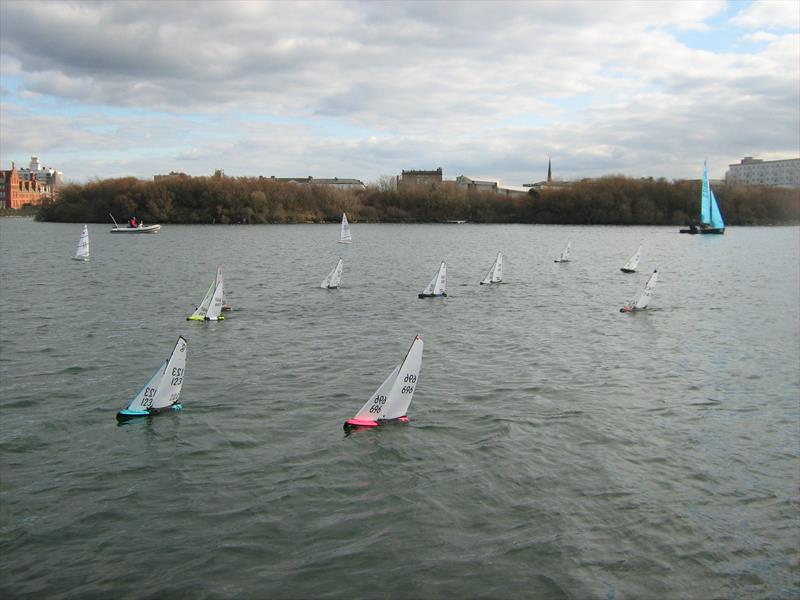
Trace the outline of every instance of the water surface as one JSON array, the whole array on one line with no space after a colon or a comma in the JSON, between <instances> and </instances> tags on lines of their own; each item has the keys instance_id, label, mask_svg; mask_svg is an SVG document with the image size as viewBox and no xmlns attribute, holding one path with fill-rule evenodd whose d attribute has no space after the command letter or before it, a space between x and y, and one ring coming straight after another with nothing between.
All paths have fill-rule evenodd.
<instances>
[{"instance_id":1,"label":"water surface","mask_svg":"<svg viewBox=\"0 0 800 600\"><path fill-rule=\"evenodd\" d=\"M730 228L723 237L677 235L676 228L453 225L352 225L353 245L338 245L339 225L247 226L165 226L158 235L114 236L106 225L90 225L92 260L85 264L70 260L82 226L0 218L0 508L0 592L4 597L93 598L778 598L798 598L798 490L800 486L800 228ZM407 425L344 436L342 427L402 358L417 333L425 339L423 366ZM179 334L190 340L182 412L118 426L114 418L170 351ZM222 263L233 313L222 323L185 322L210 283ZM617 309L636 295L656 266L661 276L649 312L622 315ZM448 298L418 300L442 259L448 262ZM505 254L503 286L478 286L499 250ZM340 255L345 260L342 288L329 291L317 287ZM640 272L628 276L618 270L642 242ZM553 263L568 239L572 239L572 263Z\"/></svg>"}]
</instances>

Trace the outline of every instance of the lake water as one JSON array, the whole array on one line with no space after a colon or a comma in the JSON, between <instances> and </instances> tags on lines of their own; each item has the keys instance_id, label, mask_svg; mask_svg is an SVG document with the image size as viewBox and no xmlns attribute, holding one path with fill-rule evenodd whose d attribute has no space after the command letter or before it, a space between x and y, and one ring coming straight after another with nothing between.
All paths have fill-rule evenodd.
<instances>
[{"instance_id":1,"label":"lake water","mask_svg":"<svg viewBox=\"0 0 800 600\"><path fill-rule=\"evenodd\" d=\"M337 245L339 225L231 226L165 226L158 235L110 236L107 225L90 225L92 261L70 261L82 226L0 218L0 507L0 595L6 598L548 598L595 599L798 598L800 517L800 228L730 228L724 236L679 236L677 228L352 224L353 245ZM423 365L407 424L345 436L342 428L402 358L417 333L425 339ZM171 350L179 334L189 341L182 411L118 426L115 417ZM186 322L220 263L233 312L221 323ZM661 277L648 312L619 313L657 266ZM448 298L417 299L443 259L448 263ZM499 249L505 254L504 286L478 286ZM342 288L328 292L317 287L340 255L345 260ZM644 243L640 272L626 276L618 268ZM572 241L572 263L553 263L568 239Z\"/></svg>"}]
</instances>

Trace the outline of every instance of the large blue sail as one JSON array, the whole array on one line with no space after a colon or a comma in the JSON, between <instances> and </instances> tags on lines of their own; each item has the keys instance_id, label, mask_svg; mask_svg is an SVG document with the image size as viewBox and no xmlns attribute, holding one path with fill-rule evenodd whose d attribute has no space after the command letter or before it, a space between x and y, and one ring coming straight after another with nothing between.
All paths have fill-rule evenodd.
<instances>
[{"instance_id":1,"label":"large blue sail","mask_svg":"<svg viewBox=\"0 0 800 600\"><path fill-rule=\"evenodd\" d=\"M702 224L711 225L712 221L712 201L715 206L717 202L713 198L713 193L709 185L707 169L706 163L704 161L704 170L702 182L701 201L701 207L700 220Z\"/></svg>"},{"instance_id":2,"label":"large blue sail","mask_svg":"<svg viewBox=\"0 0 800 600\"><path fill-rule=\"evenodd\" d=\"M711 216L711 227L715 229L724 229L725 225L716 200L715 196L709 185L710 198Z\"/></svg>"}]
</instances>

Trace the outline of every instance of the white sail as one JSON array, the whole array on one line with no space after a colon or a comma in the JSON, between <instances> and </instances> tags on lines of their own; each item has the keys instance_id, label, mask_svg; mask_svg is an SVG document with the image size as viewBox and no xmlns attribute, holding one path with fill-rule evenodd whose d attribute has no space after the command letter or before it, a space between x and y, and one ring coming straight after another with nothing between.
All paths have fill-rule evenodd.
<instances>
[{"instance_id":1,"label":"white sail","mask_svg":"<svg viewBox=\"0 0 800 600\"><path fill-rule=\"evenodd\" d=\"M322 282L319 286L324 289L334 289L339 287L341 280L343 268L343 260L340 258L335 266Z\"/></svg>"},{"instance_id":2,"label":"white sail","mask_svg":"<svg viewBox=\"0 0 800 600\"><path fill-rule=\"evenodd\" d=\"M555 260L555 262L570 262L571 240L569 240L566 245L558 259Z\"/></svg>"},{"instance_id":3,"label":"white sail","mask_svg":"<svg viewBox=\"0 0 800 600\"><path fill-rule=\"evenodd\" d=\"M216 285L204 317L208 320L218 320L222 311L223 305L223 288L221 284Z\"/></svg>"},{"instance_id":4,"label":"white sail","mask_svg":"<svg viewBox=\"0 0 800 600\"><path fill-rule=\"evenodd\" d=\"M484 285L495 283L500 283L502 280L502 266L503 256L501 252L499 252L493 264L487 272L484 278L480 283Z\"/></svg>"},{"instance_id":5,"label":"white sail","mask_svg":"<svg viewBox=\"0 0 800 600\"><path fill-rule=\"evenodd\" d=\"M145 385L137 394L128 406L126 410L133 411L146 411L151 407L156 396L163 376L167 361L165 361L155 372Z\"/></svg>"},{"instance_id":6,"label":"white sail","mask_svg":"<svg viewBox=\"0 0 800 600\"><path fill-rule=\"evenodd\" d=\"M222 296L222 300L223 306L225 305L224 286L223 276L222 271L222 267L218 266L216 277L216 286L217 286L223 289Z\"/></svg>"},{"instance_id":7,"label":"white sail","mask_svg":"<svg viewBox=\"0 0 800 600\"><path fill-rule=\"evenodd\" d=\"M211 284L202 300L200 304L188 319L193 320L204 320L211 302L212 298L217 287L217 282L216 279Z\"/></svg>"},{"instance_id":8,"label":"white sail","mask_svg":"<svg viewBox=\"0 0 800 600\"><path fill-rule=\"evenodd\" d=\"M405 416L417 385L423 352L423 342L420 337L416 336L403 361L393 371L356 415L356 419L376 420L381 419L394 419Z\"/></svg>"},{"instance_id":9,"label":"white sail","mask_svg":"<svg viewBox=\"0 0 800 600\"><path fill-rule=\"evenodd\" d=\"M422 293L423 296L437 296L446 294L446 264L443 260L439 269L431 281Z\"/></svg>"},{"instance_id":10,"label":"white sail","mask_svg":"<svg viewBox=\"0 0 800 600\"><path fill-rule=\"evenodd\" d=\"M630 272L634 272L638 266L641 256L642 249L642 245L640 245L635 253L629 260L622 268L623 271Z\"/></svg>"},{"instance_id":11,"label":"white sail","mask_svg":"<svg viewBox=\"0 0 800 600\"><path fill-rule=\"evenodd\" d=\"M657 268L651 275L648 280L643 291L636 302L634 306L635 309L645 309L649 303L658 279Z\"/></svg>"},{"instance_id":12,"label":"white sail","mask_svg":"<svg viewBox=\"0 0 800 600\"><path fill-rule=\"evenodd\" d=\"M341 225L341 230L339 243L351 243L352 239L350 231L350 227L345 213L343 213Z\"/></svg>"},{"instance_id":13,"label":"white sail","mask_svg":"<svg viewBox=\"0 0 800 600\"><path fill-rule=\"evenodd\" d=\"M388 395L400 370L401 365L397 365L376 391L372 394L370 398L358 412L354 418L359 419L376 420L382 412L385 405L388 399Z\"/></svg>"},{"instance_id":14,"label":"white sail","mask_svg":"<svg viewBox=\"0 0 800 600\"><path fill-rule=\"evenodd\" d=\"M77 244L76 253L74 257L75 260L82 260L84 261L89 260L89 243L88 226L84 225L82 232Z\"/></svg>"},{"instance_id":15,"label":"white sail","mask_svg":"<svg viewBox=\"0 0 800 600\"><path fill-rule=\"evenodd\" d=\"M179 398L185 373L187 341L183 337L179 337L175 347L171 355L166 364L152 404L153 409L162 409L177 403Z\"/></svg>"}]
</instances>

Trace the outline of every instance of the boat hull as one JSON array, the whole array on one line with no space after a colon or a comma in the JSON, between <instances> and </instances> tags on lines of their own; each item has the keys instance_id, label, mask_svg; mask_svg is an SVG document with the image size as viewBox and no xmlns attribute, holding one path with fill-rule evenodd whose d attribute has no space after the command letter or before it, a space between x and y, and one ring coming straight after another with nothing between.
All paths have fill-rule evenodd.
<instances>
[{"instance_id":1,"label":"boat hull","mask_svg":"<svg viewBox=\"0 0 800 600\"><path fill-rule=\"evenodd\" d=\"M116 418L118 422L122 422L137 418L147 417L165 413L168 412L175 412L181 410L183 406L179 403L159 409L155 409L151 408L146 411L139 411L124 409L117 413Z\"/></svg>"},{"instance_id":2,"label":"boat hull","mask_svg":"<svg viewBox=\"0 0 800 600\"><path fill-rule=\"evenodd\" d=\"M410 421L406 415L393 419L380 419L376 420L356 419L349 419L345 422L343 427L345 432L349 432L357 430L374 428L389 424L396 424L407 423Z\"/></svg>"},{"instance_id":3,"label":"boat hull","mask_svg":"<svg viewBox=\"0 0 800 600\"><path fill-rule=\"evenodd\" d=\"M142 234L143 233L154 233L158 232L161 228L161 224L156 224L154 225L146 226L142 226L134 228L115 227L110 230L110 233Z\"/></svg>"},{"instance_id":4,"label":"boat hull","mask_svg":"<svg viewBox=\"0 0 800 600\"><path fill-rule=\"evenodd\" d=\"M418 296L419 299L427 298L446 297L448 295L446 293L438 294L439 295L431 294L426 294L420 293Z\"/></svg>"},{"instance_id":5,"label":"boat hull","mask_svg":"<svg viewBox=\"0 0 800 600\"><path fill-rule=\"evenodd\" d=\"M684 234L688 234L692 235L701 234L720 235L724 234L725 228L691 228L689 229L683 229L679 230L679 233Z\"/></svg>"},{"instance_id":6,"label":"boat hull","mask_svg":"<svg viewBox=\"0 0 800 600\"><path fill-rule=\"evenodd\" d=\"M634 269L621 268L620 270L625 273L634 273L637 271Z\"/></svg>"},{"instance_id":7,"label":"boat hull","mask_svg":"<svg viewBox=\"0 0 800 600\"><path fill-rule=\"evenodd\" d=\"M219 317L213 319L208 317L202 316L190 316L185 319L188 321L199 321L203 322L206 321L221 321L226 320L224 316L220 315Z\"/></svg>"}]
</instances>

